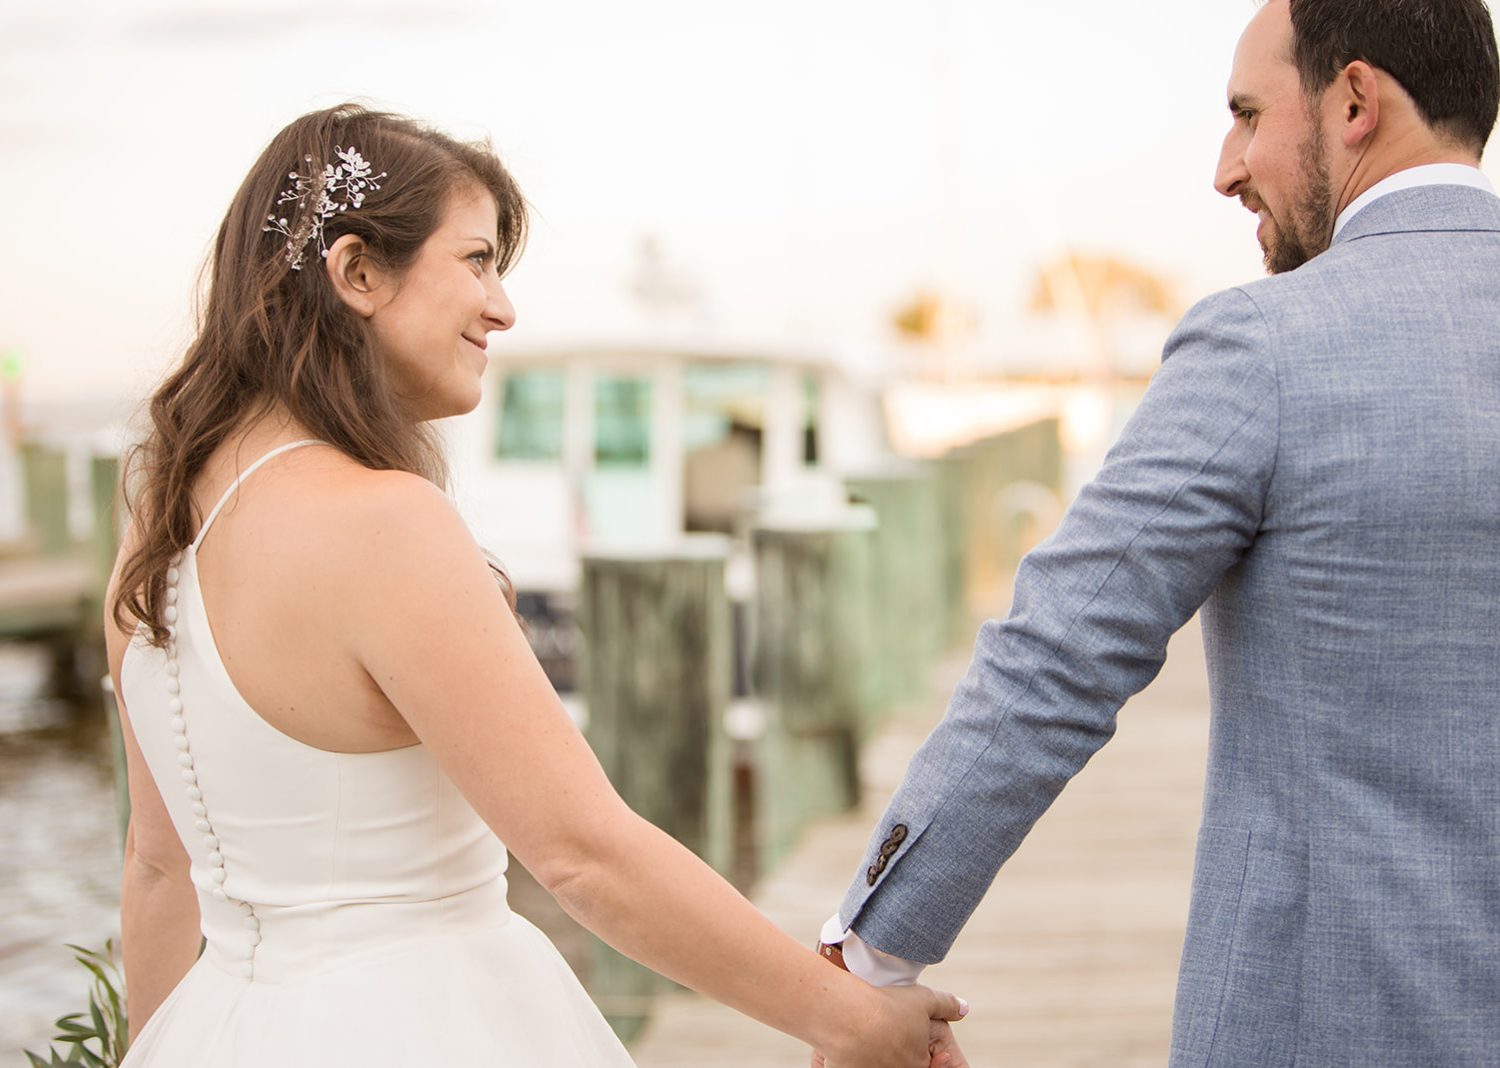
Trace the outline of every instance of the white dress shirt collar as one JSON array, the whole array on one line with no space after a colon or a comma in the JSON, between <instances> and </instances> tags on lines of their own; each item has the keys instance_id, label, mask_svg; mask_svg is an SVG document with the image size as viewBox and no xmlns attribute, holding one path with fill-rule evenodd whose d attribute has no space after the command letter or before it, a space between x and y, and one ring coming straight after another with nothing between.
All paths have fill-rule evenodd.
<instances>
[{"instance_id":1,"label":"white dress shirt collar","mask_svg":"<svg viewBox=\"0 0 1500 1068\"><path fill-rule=\"evenodd\" d=\"M1487 176L1477 168L1465 164L1439 163L1418 166L1397 172L1372 186L1353 201L1337 216L1333 233L1335 237L1352 217L1377 199L1390 193L1419 186L1444 184L1468 186L1495 194L1495 189Z\"/></svg>"}]
</instances>

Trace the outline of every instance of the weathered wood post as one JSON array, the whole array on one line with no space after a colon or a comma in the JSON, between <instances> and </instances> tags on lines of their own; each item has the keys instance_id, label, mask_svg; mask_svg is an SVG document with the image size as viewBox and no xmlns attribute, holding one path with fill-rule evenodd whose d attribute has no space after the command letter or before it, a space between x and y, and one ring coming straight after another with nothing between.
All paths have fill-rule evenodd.
<instances>
[{"instance_id":1,"label":"weathered wood post","mask_svg":"<svg viewBox=\"0 0 1500 1068\"><path fill-rule=\"evenodd\" d=\"M876 652L870 609L875 513L869 506L852 506L839 516L808 523L763 520L751 533L757 575L753 633L754 689L762 704L766 724L756 778L762 861L767 868L781 860L809 819L850 808L858 801L857 748L864 732L867 707L876 699L873 668Z\"/></svg>"},{"instance_id":2,"label":"weathered wood post","mask_svg":"<svg viewBox=\"0 0 1500 1068\"><path fill-rule=\"evenodd\" d=\"M128 831L131 812L126 754L117 698L111 676L106 674L100 678L101 697L104 708L109 735L113 782L116 804L117 822L122 848Z\"/></svg>"},{"instance_id":3,"label":"weathered wood post","mask_svg":"<svg viewBox=\"0 0 1500 1068\"><path fill-rule=\"evenodd\" d=\"M68 519L68 485L65 453L59 449L36 442L25 442L21 448L24 477L26 510L31 534L39 554L45 556L66 555L72 551L73 545Z\"/></svg>"},{"instance_id":4,"label":"weathered wood post","mask_svg":"<svg viewBox=\"0 0 1500 1068\"><path fill-rule=\"evenodd\" d=\"M721 872L728 872L732 842L730 747L723 730L731 677L730 613L725 587L726 539L709 536L688 539L668 552L586 555L583 560L578 619L584 642L582 665L590 742L615 787L634 810L669 833ZM671 987L671 983L599 942L592 963L591 992L617 1032L628 1041L645 1021L653 995Z\"/></svg>"},{"instance_id":5,"label":"weathered wood post","mask_svg":"<svg viewBox=\"0 0 1500 1068\"><path fill-rule=\"evenodd\" d=\"M1057 419L1046 419L976 442L959 451L966 465L966 495L969 501L968 568L970 590L980 603L992 603L1017 559L1017 510L1008 506L1002 495L1011 487L1028 483L1047 490L1056 498L1063 478Z\"/></svg>"},{"instance_id":6,"label":"weathered wood post","mask_svg":"<svg viewBox=\"0 0 1500 1068\"><path fill-rule=\"evenodd\" d=\"M119 544L119 523L121 506L119 500L119 459L114 456L97 456L92 458L90 469L90 486L92 505L92 525L89 543L89 551L101 598L113 568Z\"/></svg>"},{"instance_id":7,"label":"weathered wood post","mask_svg":"<svg viewBox=\"0 0 1500 1068\"><path fill-rule=\"evenodd\" d=\"M929 461L927 466L931 473L936 497L939 581L942 591L941 650L972 639L967 571L969 513L971 505L965 490L965 464L961 456L951 454Z\"/></svg>"},{"instance_id":8,"label":"weathered wood post","mask_svg":"<svg viewBox=\"0 0 1500 1068\"><path fill-rule=\"evenodd\" d=\"M872 505L878 521L873 537L870 606L878 664L884 686L879 705L867 710L878 719L894 708L922 699L933 660L942 646L945 591L943 583L938 488L922 469L852 477L845 480L851 499Z\"/></svg>"},{"instance_id":9,"label":"weathered wood post","mask_svg":"<svg viewBox=\"0 0 1500 1068\"><path fill-rule=\"evenodd\" d=\"M101 665L99 685L111 746L113 773L121 838L123 844L130 814L130 806L123 734L112 680L107 673L100 622L106 609L105 596L119 546L119 459L114 456L97 456L92 459L90 471L93 520L89 544L93 576L90 598L90 610L84 621L84 642L90 643Z\"/></svg>"},{"instance_id":10,"label":"weathered wood post","mask_svg":"<svg viewBox=\"0 0 1500 1068\"><path fill-rule=\"evenodd\" d=\"M24 442L21 447L28 534L35 555L54 565L77 554L70 528L67 459L64 450L38 442ZM84 633L79 627L80 618L89 611L86 583L79 600L64 611L65 621L51 627L33 623L30 638L47 643L52 661L50 688L56 696L87 701L97 700L97 692L91 687L85 692L78 684L79 653L84 651Z\"/></svg>"}]
</instances>

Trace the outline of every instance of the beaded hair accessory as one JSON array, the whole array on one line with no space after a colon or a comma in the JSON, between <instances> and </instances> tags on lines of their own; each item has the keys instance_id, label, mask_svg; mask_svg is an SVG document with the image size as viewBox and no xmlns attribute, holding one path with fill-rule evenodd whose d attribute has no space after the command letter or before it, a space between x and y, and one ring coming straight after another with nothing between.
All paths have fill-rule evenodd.
<instances>
[{"instance_id":1,"label":"beaded hair accessory","mask_svg":"<svg viewBox=\"0 0 1500 1068\"><path fill-rule=\"evenodd\" d=\"M297 220L294 228L287 218L269 214L263 232L277 232L286 236L286 257L290 270L300 270L304 262L308 243L316 239L322 257L329 255L324 240L324 226L327 220L336 214L360 208L368 191L378 191L381 187L379 181L387 176L385 172L372 176L372 167L355 148L335 148L340 162L326 164L321 173L316 172L311 155L304 157L310 173L304 176L294 171L287 175L295 185L281 192L275 206L291 203L297 204L291 215Z\"/></svg>"}]
</instances>

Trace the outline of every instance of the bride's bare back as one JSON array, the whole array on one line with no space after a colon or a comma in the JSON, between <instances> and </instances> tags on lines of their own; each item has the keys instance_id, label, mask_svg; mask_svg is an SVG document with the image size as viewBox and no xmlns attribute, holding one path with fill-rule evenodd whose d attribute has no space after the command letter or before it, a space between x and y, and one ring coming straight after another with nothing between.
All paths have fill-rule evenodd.
<instances>
[{"instance_id":1,"label":"bride's bare back","mask_svg":"<svg viewBox=\"0 0 1500 1068\"><path fill-rule=\"evenodd\" d=\"M342 752L372 752L417 744L416 735L355 656L346 624L354 599L380 587L380 576L356 572L363 545L383 532L368 526L371 501L383 495L423 487L402 485L423 481L407 473L370 471L328 446L308 446L273 458L234 492L198 550L198 569L206 610L224 665L239 692L264 720L292 738L316 748ZM256 430L225 444L212 458L194 488L195 512L204 517L249 463L284 441L298 440L283 428Z\"/></svg>"}]
</instances>

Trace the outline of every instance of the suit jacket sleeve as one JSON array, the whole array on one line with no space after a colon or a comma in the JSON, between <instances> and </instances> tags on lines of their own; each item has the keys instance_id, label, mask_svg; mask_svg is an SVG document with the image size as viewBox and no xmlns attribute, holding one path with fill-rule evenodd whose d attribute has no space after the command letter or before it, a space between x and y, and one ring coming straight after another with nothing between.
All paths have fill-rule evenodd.
<instances>
[{"instance_id":1,"label":"suit jacket sleeve","mask_svg":"<svg viewBox=\"0 0 1500 1068\"><path fill-rule=\"evenodd\" d=\"M1006 619L987 622L978 635L972 664L951 698L945 717L917 753L874 834L839 914L844 924L881 951L928 964L940 961L1005 861L1064 785L1113 734L1118 707L1157 676L1169 637L1188 620L1254 540L1277 459L1278 407L1274 336L1251 298L1240 290L1208 298L1190 311L1168 340L1161 367L1094 482L1083 490L1054 535L1026 557L1018 571L1014 604Z\"/></svg>"}]
</instances>

